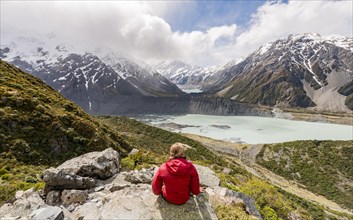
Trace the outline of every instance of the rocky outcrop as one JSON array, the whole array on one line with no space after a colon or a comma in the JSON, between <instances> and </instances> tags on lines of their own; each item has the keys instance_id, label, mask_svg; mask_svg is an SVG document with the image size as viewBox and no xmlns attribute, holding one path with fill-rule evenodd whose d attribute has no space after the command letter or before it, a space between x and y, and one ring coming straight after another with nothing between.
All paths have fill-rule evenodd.
<instances>
[{"instance_id":1,"label":"rocky outcrop","mask_svg":"<svg viewBox=\"0 0 353 220\"><path fill-rule=\"evenodd\" d=\"M262 219L262 217L255 204L255 201L247 195L243 193L233 191L226 188L217 186L218 187L212 188L207 188L206 191L208 193L210 202L214 207L218 205L233 205L238 206L245 209L248 214L258 219Z\"/></svg>"},{"instance_id":2,"label":"rocky outcrop","mask_svg":"<svg viewBox=\"0 0 353 220\"><path fill-rule=\"evenodd\" d=\"M196 167L199 177L200 181L200 185L208 187L216 187L220 185L220 180L216 175L214 171L207 167L202 166L195 164L195 169Z\"/></svg>"},{"instance_id":3,"label":"rocky outcrop","mask_svg":"<svg viewBox=\"0 0 353 220\"><path fill-rule=\"evenodd\" d=\"M25 191L20 191L16 193L16 201L12 204L4 204L0 209L0 219L51 219L55 220L70 219L184 219L218 219L213 208L219 205L232 205L241 207L250 215L258 219L262 219L256 207L253 199L246 195L219 186L220 182L214 171L209 168L198 165L194 165L198 171L201 184L207 188L205 193L195 196L191 196L185 205L174 205L167 202L161 197L153 194L150 184L157 169L157 167L118 173L110 178L103 180L97 179L99 175L92 175L88 178L94 179L95 185L87 189L76 189L82 186L80 181L77 181L78 187L71 187L74 185L69 185L69 189L57 190L54 179L58 180L57 176L53 175L53 181L48 175L46 181L52 184L51 187L56 189L49 191L45 196L40 192L36 192L32 189ZM113 164L108 161L113 161L117 153L110 148L102 152L93 152L68 161L56 168L57 173L70 171L67 175L76 177L80 180L83 176L78 176L78 170L84 165L91 164L100 165L101 170L107 169L109 174L114 170L119 170L118 168L114 169L106 164ZM64 187L60 179L58 183L60 187ZM70 166L77 166L76 168Z\"/></svg>"},{"instance_id":4,"label":"rocky outcrop","mask_svg":"<svg viewBox=\"0 0 353 220\"><path fill-rule=\"evenodd\" d=\"M47 190L54 189L88 189L94 187L97 183L97 179L100 180L108 179L110 177L119 172L119 154L111 148L110 148L100 152L93 152L85 154L67 161L58 167L49 169L44 172L43 179L46 184Z\"/></svg>"}]
</instances>

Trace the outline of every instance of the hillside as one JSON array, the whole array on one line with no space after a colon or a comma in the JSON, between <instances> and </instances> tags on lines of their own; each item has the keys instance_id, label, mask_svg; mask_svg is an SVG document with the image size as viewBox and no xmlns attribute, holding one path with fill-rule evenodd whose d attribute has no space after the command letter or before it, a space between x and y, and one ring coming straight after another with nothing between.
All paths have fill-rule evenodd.
<instances>
[{"instance_id":1,"label":"hillside","mask_svg":"<svg viewBox=\"0 0 353 220\"><path fill-rule=\"evenodd\" d=\"M305 186L309 190L313 192L324 196L329 199L334 201L350 209L353 209L353 202L351 198L353 197L353 162L352 158L353 152L353 145L352 141L298 141L279 144L265 145L257 156L257 163L288 179L297 181Z\"/></svg>"},{"instance_id":2,"label":"hillside","mask_svg":"<svg viewBox=\"0 0 353 220\"><path fill-rule=\"evenodd\" d=\"M0 170L1 182L0 186L1 190L0 201L10 198L11 194L16 190L30 187L38 183L37 187L43 187L37 177L45 167L56 165L70 158L95 150L102 150L110 146L124 155L131 149L127 143L120 137L106 126L100 124L75 104L65 98L50 87L46 85L40 80L30 75L11 65L0 60Z\"/></svg>"},{"instance_id":3,"label":"hillside","mask_svg":"<svg viewBox=\"0 0 353 220\"><path fill-rule=\"evenodd\" d=\"M273 106L302 107L314 107L319 110L323 110L335 112L347 112L351 109L352 93L351 87L353 68L353 55L352 51L353 39L348 37L338 36L322 36L313 33L293 35L265 44L251 54L243 61L237 64L226 67L214 74L212 79L205 82L204 91L235 100L251 103Z\"/></svg>"}]
</instances>

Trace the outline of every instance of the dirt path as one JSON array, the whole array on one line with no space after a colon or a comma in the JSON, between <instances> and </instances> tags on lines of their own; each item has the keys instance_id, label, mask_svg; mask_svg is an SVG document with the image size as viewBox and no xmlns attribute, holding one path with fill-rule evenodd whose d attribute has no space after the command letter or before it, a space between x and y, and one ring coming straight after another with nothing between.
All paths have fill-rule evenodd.
<instances>
[{"instance_id":1,"label":"dirt path","mask_svg":"<svg viewBox=\"0 0 353 220\"><path fill-rule=\"evenodd\" d=\"M346 213L352 215L352 212L346 209L342 208L336 203L320 195L315 194L305 189L306 187L294 181L289 181L282 177L255 163L256 156L262 148L262 145L247 145L228 142L213 139L196 135L190 134L182 134L201 143L210 148L210 149L219 153L227 154L229 156L239 164L243 166L247 171L260 178L266 180L272 184L290 193L305 199L319 205L326 207L331 210Z\"/></svg>"}]
</instances>

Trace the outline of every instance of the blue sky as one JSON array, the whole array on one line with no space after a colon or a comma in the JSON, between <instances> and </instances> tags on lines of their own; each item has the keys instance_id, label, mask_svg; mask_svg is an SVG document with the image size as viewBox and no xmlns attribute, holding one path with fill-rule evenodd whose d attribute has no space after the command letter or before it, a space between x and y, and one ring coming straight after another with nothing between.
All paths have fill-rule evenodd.
<instances>
[{"instance_id":1,"label":"blue sky","mask_svg":"<svg viewBox=\"0 0 353 220\"><path fill-rule=\"evenodd\" d=\"M292 34L301 34L311 32L317 33L323 36L334 34L353 37L353 1L349 0L345 1L296 0L290 1L195 1L189 0L157 1L52 1L0 1L1 45L11 41L16 36L30 37L30 33L37 33L45 37L48 33L54 33L60 41L85 49L107 48L115 53L132 57L146 62L152 65L162 61L177 59L195 65L205 66L225 64L230 61L238 61L244 58L262 45L288 36Z\"/></svg>"},{"instance_id":2,"label":"blue sky","mask_svg":"<svg viewBox=\"0 0 353 220\"><path fill-rule=\"evenodd\" d=\"M255 1L251 0L245 1L201 1L192 2L190 1L183 9L170 16L165 16L166 20L171 26L173 31L189 32L196 30L205 31L211 27L216 26L236 24L241 27L246 27L249 23L251 19L252 14L256 13L258 7L266 3L266 1Z\"/></svg>"}]
</instances>

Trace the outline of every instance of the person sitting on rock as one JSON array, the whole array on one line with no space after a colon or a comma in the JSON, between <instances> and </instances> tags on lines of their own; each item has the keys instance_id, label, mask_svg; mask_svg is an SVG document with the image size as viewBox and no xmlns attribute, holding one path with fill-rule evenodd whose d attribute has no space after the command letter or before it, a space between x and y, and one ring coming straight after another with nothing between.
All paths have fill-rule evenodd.
<instances>
[{"instance_id":1,"label":"person sitting on rock","mask_svg":"<svg viewBox=\"0 0 353 220\"><path fill-rule=\"evenodd\" d=\"M152 190L155 195L160 195L167 201L171 203L180 205L186 203L188 200L191 192L192 194L197 195L205 189L201 188L200 189L199 178L197 171L195 167L190 161L186 160L184 153L185 149L191 147L185 144L180 143L176 143L171 146L170 151L170 156L168 161L160 166L158 170L155 174L152 183Z\"/></svg>"}]
</instances>

